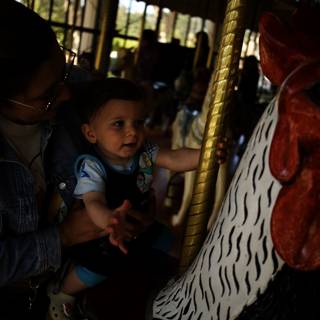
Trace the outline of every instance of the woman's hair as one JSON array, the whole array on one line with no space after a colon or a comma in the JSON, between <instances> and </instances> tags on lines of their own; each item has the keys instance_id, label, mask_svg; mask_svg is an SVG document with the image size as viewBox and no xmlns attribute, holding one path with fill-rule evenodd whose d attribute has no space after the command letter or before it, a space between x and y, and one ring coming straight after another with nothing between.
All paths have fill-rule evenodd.
<instances>
[{"instance_id":1,"label":"woman's hair","mask_svg":"<svg viewBox=\"0 0 320 320\"><path fill-rule=\"evenodd\" d=\"M0 83L0 100L5 99L13 96L19 93L25 89L29 83L30 79L37 71L40 65L50 58L53 46L56 42L56 38L55 34L47 22L34 12L23 5L13 0L0 0L0 37L1 41L0 50L0 68L1 72Z\"/></svg>"},{"instance_id":2,"label":"woman's hair","mask_svg":"<svg viewBox=\"0 0 320 320\"><path fill-rule=\"evenodd\" d=\"M101 108L109 101L114 99L132 101L139 101L143 102L145 97L143 89L130 80L119 78L109 78L107 79L87 82L76 85L74 89L75 102L79 111L80 118L82 123L88 123Z\"/></svg>"}]
</instances>

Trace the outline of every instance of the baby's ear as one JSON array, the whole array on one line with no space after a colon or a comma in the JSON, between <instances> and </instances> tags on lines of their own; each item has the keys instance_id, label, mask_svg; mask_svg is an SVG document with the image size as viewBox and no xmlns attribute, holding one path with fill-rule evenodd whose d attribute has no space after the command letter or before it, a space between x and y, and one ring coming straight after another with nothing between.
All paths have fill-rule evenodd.
<instances>
[{"instance_id":1,"label":"baby's ear","mask_svg":"<svg viewBox=\"0 0 320 320\"><path fill-rule=\"evenodd\" d=\"M81 125L81 130L86 139L91 143L94 144L96 143L96 138L95 134L90 125L86 123Z\"/></svg>"}]
</instances>

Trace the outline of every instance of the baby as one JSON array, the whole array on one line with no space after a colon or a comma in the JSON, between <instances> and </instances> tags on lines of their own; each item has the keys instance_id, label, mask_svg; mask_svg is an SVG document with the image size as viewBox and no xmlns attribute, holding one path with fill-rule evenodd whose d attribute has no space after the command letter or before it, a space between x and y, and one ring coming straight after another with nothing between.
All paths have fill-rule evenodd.
<instances>
[{"instance_id":1,"label":"baby","mask_svg":"<svg viewBox=\"0 0 320 320\"><path fill-rule=\"evenodd\" d=\"M105 80L97 81L88 84L81 94L81 111L82 124L81 129L85 138L92 146L90 154L81 155L77 160L75 167L77 183L74 193L75 197L82 200L88 214L97 227L107 230L109 234L109 242L105 237L74 247L76 265L72 268L64 279L60 292L49 291L51 302L49 312L59 314L59 319L68 319L71 312L75 294L88 287L94 286L102 281L125 263L127 257L149 249L159 233L159 224L151 224L144 233L133 239L128 229L127 218L131 217L128 213L132 210L148 213L149 208L150 190L155 167L163 167L175 172L181 172L195 169L199 163L200 150L186 148L175 150L160 148L155 144L145 139L145 131L144 124L147 110L144 101L144 95L140 88L128 80L117 78L110 78Z\"/></svg>"}]
</instances>

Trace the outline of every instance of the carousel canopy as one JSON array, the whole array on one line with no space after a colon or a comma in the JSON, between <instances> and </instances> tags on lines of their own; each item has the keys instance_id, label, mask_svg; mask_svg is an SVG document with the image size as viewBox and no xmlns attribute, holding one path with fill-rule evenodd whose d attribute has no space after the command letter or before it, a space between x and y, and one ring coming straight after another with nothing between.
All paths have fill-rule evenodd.
<instances>
[{"instance_id":1,"label":"carousel canopy","mask_svg":"<svg viewBox=\"0 0 320 320\"><path fill-rule=\"evenodd\" d=\"M163 8L168 8L173 11L200 17L204 19L208 19L218 23L222 23L227 2L227 0L138 0L152 5L156 5ZM267 10L272 10L291 11L297 4L297 0L247 0L249 8L247 20L247 27L253 30L257 28L257 22L261 12Z\"/></svg>"}]
</instances>

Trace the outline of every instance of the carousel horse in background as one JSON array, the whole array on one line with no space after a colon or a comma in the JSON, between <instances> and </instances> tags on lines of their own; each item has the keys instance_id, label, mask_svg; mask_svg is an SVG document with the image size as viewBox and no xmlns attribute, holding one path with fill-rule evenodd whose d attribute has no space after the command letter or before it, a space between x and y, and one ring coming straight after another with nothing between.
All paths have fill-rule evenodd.
<instances>
[{"instance_id":1,"label":"carousel horse in background","mask_svg":"<svg viewBox=\"0 0 320 320\"><path fill-rule=\"evenodd\" d=\"M111 63L110 70L113 75L117 77L120 77L132 80L134 79L135 67L134 59L135 53L133 48L127 48L123 47L116 50L117 57L111 60Z\"/></svg>"},{"instance_id":2,"label":"carousel horse in background","mask_svg":"<svg viewBox=\"0 0 320 320\"><path fill-rule=\"evenodd\" d=\"M203 319L207 320L234 319L243 320L266 319L320 319L319 296L320 290L320 200L320 14L316 9L312 10L299 8L293 15L290 23L285 23L271 13L264 14L260 20L260 56L263 73L279 88L278 93L266 109L254 131L224 199L216 221L209 231L200 251L196 258L184 274L172 280L158 294L153 302L153 318L165 320Z\"/></svg>"}]
</instances>

